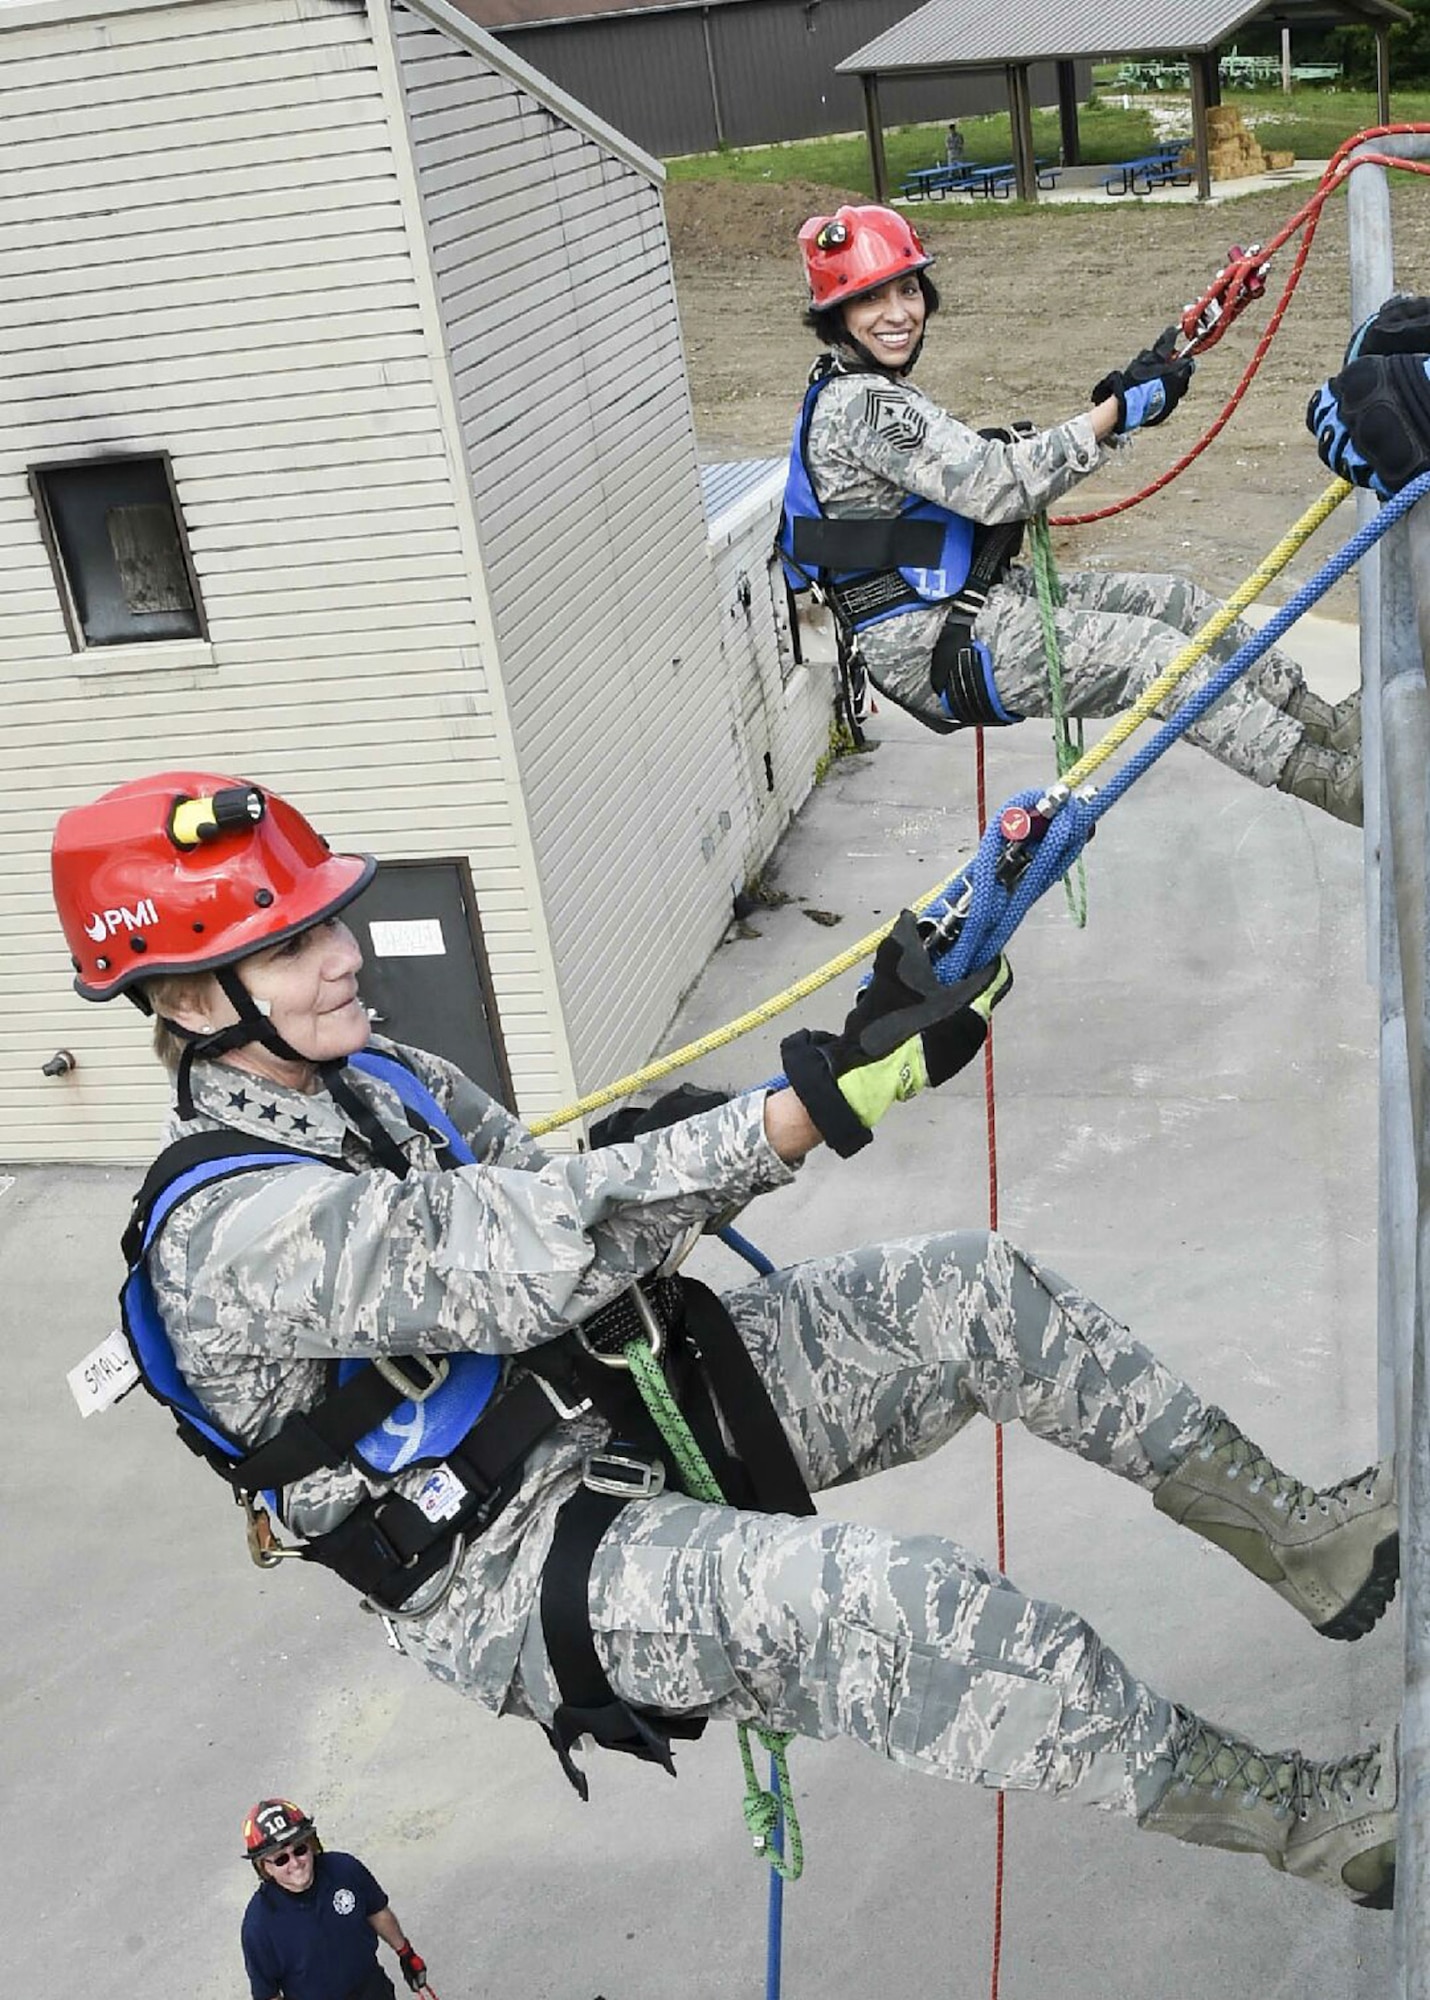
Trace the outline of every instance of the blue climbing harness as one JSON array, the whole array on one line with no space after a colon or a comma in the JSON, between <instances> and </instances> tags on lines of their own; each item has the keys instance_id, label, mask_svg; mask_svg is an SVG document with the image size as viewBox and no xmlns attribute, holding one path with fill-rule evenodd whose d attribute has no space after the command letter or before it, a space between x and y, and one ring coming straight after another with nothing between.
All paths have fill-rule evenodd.
<instances>
[{"instance_id":1,"label":"blue climbing harness","mask_svg":"<svg viewBox=\"0 0 1430 2000\"><path fill-rule=\"evenodd\" d=\"M335 1165L331 1160L285 1147L266 1147L237 1134L214 1134L222 1144L184 1166L172 1147L160 1158L141 1192L142 1221L134 1238L125 1237L130 1269L121 1293L122 1325L145 1386L161 1403L233 1463L246 1457L246 1448L222 1428L202 1404L180 1369L146 1269L147 1255L165 1223L185 1199L220 1180L285 1165ZM354 1439L347 1455L364 1471L388 1478L410 1466L441 1463L477 1421L496 1387L502 1365L496 1355L459 1353L433 1361L420 1357L402 1364L412 1370L413 1395L399 1399L379 1422ZM432 1131L455 1166L475 1163L470 1147L420 1080L403 1064L371 1051L352 1056L348 1065L389 1086L407 1109ZM347 1359L333 1365L331 1386L338 1387L381 1372L375 1362ZM179 1169L169 1177L167 1163Z\"/></svg>"},{"instance_id":2,"label":"blue climbing harness","mask_svg":"<svg viewBox=\"0 0 1430 2000\"><path fill-rule=\"evenodd\" d=\"M818 375L806 392L792 441L778 542L787 582L796 593L816 588L832 602L853 633L889 618L953 600L968 581L973 560L975 523L919 496L908 496L895 516L837 520L826 515L814 489L808 462L808 436L819 397L835 374Z\"/></svg>"}]
</instances>

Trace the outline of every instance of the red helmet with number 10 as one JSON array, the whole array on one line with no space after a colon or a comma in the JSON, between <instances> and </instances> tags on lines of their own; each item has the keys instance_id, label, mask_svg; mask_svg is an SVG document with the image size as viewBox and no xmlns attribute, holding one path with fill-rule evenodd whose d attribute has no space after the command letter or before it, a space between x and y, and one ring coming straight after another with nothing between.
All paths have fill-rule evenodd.
<instances>
[{"instance_id":1,"label":"red helmet with number 10","mask_svg":"<svg viewBox=\"0 0 1430 2000\"><path fill-rule=\"evenodd\" d=\"M806 221L799 232L799 242L809 285L811 306L816 312L850 301L897 278L927 268L933 260L908 220L885 206L841 206L834 216L815 216Z\"/></svg>"},{"instance_id":2,"label":"red helmet with number 10","mask_svg":"<svg viewBox=\"0 0 1430 2000\"><path fill-rule=\"evenodd\" d=\"M334 854L305 817L275 794L237 778L190 771L171 771L132 781L61 815L51 848L54 898L75 966L75 989L87 1000L105 1000L157 974L199 972L230 965L324 919L348 905L370 881L377 863L369 856Z\"/></svg>"}]
</instances>

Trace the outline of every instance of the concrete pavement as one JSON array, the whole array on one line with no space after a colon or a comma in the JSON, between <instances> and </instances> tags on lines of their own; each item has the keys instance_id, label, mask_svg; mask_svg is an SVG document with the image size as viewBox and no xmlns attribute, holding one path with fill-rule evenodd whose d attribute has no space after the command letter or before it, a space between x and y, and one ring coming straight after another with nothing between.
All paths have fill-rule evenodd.
<instances>
[{"instance_id":1,"label":"concrete pavement","mask_svg":"<svg viewBox=\"0 0 1430 2000\"><path fill-rule=\"evenodd\" d=\"M0 1183L0 1280L7 1303L11 1430L0 1468L6 1502L3 1772L13 1979L76 2000L241 1994L236 1926L252 1879L238 1856L241 1812L265 1791L288 1792L318 1812L328 1842L362 1854L387 1888L445 2000L666 2000L763 1992L765 1885L744 1838L734 1737L717 1731L680 1753L681 1778L588 1757L594 1802L580 1806L538 1733L464 1705L392 1652L338 1583L296 1564L262 1574L247 1565L238 1513L143 1396L81 1424L62 1377L113 1322L117 1234L135 1174L27 1169ZM1363 982L1359 836L1180 747L1118 806L1088 851L1090 922L1080 933L1050 896L1015 941L1017 988L997 1020L1001 1224L1099 1297L1302 1477L1339 1477L1374 1454L1375 1000ZM1179 1847L1105 1815L1018 1796L1009 1803L1003 2000L1370 2000L1388 1990L1391 1921L1282 1880L1260 1862ZM1354 1648L1324 1642L1225 1557L1169 1525L1133 1490L1013 1431L1007 1435L1008 1568L1023 1588L1078 1607L1142 1676L1261 1742L1344 1754L1384 1727L1399 1696L1397 1619ZM786 1898L786 1996L975 1995L988 1991L994 1812L993 1796L897 1771L851 1745L793 1747L809 1874ZM873 754L839 762L785 840L770 878L790 899L719 949L670 1035L673 1046L781 988L957 866L973 846L973 747L880 713ZM983 1094L976 1071L893 1114L858 1161L818 1157L740 1225L781 1263L853 1241L988 1218ZM995 1549L991 1429L980 1422L937 1458L829 1496L829 1511ZM848 980L702 1067L703 1078L745 1085L774 1071L785 1026L837 1024L854 990ZM1051 771L1043 724L990 736L990 804ZM1302 642L1317 685L1333 696L1352 683L1347 627ZM721 1284L743 1281L729 1253L712 1245L696 1268Z\"/></svg>"}]
</instances>

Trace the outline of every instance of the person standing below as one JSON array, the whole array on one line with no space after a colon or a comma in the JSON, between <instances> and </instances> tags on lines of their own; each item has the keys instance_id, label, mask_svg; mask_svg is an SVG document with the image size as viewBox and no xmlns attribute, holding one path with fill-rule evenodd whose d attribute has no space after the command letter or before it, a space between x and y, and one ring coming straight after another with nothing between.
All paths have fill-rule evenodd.
<instances>
[{"instance_id":1,"label":"person standing below","mask_svg":"<svg viewBox=\"0 0 1430 2000\"><path fill-rule=\"evenodd\" d=\"M795 591L817 584L834 611L846 656L882 693L938 733L1052 715L1042 618L1033 571L1015 561L1024 525L1101 468L1134 431L1165 422L1188 388L1195 362L1174 353L1176 328L1092 387L1089 408L1044 431L1025 426L981 432L933 402L909 381L940 298L927 272L932 258L907 220L891 209L870 204L810 218L798 232L810 300L804 321L826 348L814 365L794 434L780 535L788 580ZM1359 693L1332 706L1310 690L1294 661L1273 648L1187 730L1187 740L1260 786L1278 789L1353 824L1362 818ZM1062 603L1053 612L1068 716L1105 718L1131 706L1219 607L1209 593L1179 574L1082 571L1061 576ZM1205 659L1158 708L1164 717L1253 635L1237 620L1212 645Z\"/></svg>"},{"instance_id":2,"label":"person standing below","mask_svg":"<svg viewBox=\"0 0 1430 2000\"><path fill-rule=\"evenodd\" d=\"M396 1955L407 1986L416 1993L427 1987L427 1966L409 1942L380 1885L364 1865L348 1853L324 1851L312 1818L290 1800L270 1797L257 1803L244 1819L244 1851L260 1881L242 1922L242 1949L253 2000L394 2000L395 1989L378 1961L378 1939L388 1944Z\"/></svg>"},{"instance_id":3,"label":"person standing below","mask_svg":"<svg viewBox=\"0 0 1430 2000\"><path fill-rule=\"evenodd\" d=\"M963 165L966 160L966 141L956 121L951 121L947 127L945 147L946 163L950 168Z\"/></svg>"}]
</instances>

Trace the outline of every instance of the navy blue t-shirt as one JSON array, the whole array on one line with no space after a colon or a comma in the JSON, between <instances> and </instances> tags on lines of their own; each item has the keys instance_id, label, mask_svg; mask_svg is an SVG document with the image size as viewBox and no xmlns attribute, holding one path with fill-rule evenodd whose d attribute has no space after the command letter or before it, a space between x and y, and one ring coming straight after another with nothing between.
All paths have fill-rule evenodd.
<instances>
[{"instance_id":1,"label":"navy blue t-shirt","mask_svg":"<svg viewBox=\"0 0 1430 2000\"><path fill-rule=\"evenodd\" d=\"M350 2000L394 1991L377 1962L378 1936L367 1919L387 1906L387 1897L371 1873L355 1858L343 1852L323 1852L317 1857L312 1885L300 1894L292 1894L266 1879L251 1899L242 1922L242 1950L254 2000Z\"/></svg>"}]
</instances>

